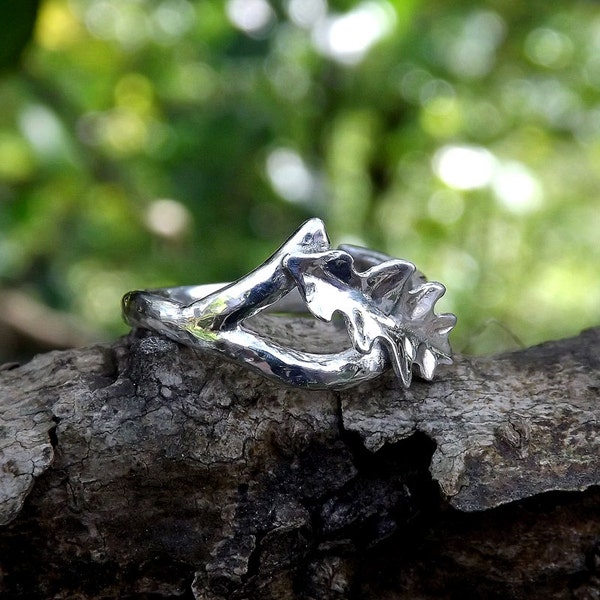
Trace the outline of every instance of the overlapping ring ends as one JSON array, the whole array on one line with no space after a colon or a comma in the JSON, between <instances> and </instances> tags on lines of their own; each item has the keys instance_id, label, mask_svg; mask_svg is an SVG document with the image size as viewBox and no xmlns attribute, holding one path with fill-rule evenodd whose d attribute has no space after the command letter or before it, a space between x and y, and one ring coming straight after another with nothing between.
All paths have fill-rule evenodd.
<instances>
[{"instance_id":1,"label":"overlapping ring ends","mask_svg":"<svg viewBox=\"0 0 600 600\"><path fill-rule=\"evenodd\" d=\"M268 259L249 274L232 283L180 287L128 292L122 302L124 319L131 327L151 329L195 349L218 354L252 369L284 385L308 388L344 389L379 376L391 366L403 386L410 387L413 371L426 380L433 379L438 365L452 363L448 336L457 321L453 313L435 314L434 305L446 290L442 284L428 281L410 262L393 258L381 253L353 246L332 249L323 222L314 217L305 223ZM293 312L311 312L318 320L331 321L335 314L342 314L349 338L349 347L341 352L319 354L287 347L244 326L244 321L266 309Z\"/></svg>"}]
</instances>

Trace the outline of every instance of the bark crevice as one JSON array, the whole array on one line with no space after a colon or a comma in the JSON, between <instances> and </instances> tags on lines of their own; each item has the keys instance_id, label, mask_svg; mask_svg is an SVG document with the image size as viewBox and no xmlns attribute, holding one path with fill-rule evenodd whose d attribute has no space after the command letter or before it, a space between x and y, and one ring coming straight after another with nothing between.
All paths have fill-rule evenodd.
<instances>
[{"instance_id":1,"label":"bark crevice","mask_svg":"<svg viewBox=\"0 0 600 600\"><path fill-rule=\"evenodd\" d=\"M221 599L313 598L318 599L491 597L593 598L600 586L600 430L600 328L573 338L494 357L459 358L432 383L417 381L406 391L391 375L343 392L286 390L236 365L198 353L145 331L106 345L40 355L27 364L0 369L0 591L8 597L87 598L123 597ZM280 331L293 347L308 325L312 344L339 348L341 332L290 319Z\"/></svg>"}]
</instances>

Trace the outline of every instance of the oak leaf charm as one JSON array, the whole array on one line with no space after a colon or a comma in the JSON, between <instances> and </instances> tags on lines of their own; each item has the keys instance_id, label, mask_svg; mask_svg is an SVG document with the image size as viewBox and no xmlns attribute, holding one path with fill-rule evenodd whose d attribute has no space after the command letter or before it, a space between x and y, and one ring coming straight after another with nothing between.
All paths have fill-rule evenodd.
<instances>
[{"instance_id":1,"label":"oak leaf charm","mask_svg":"<svg viewBox=\"0 0 600 600\"><path fill-rule=\"evenodd\" d=\"M395 259L387 261L359 273L355 268L353 256L342 250L331 250L325 252L309 254L292 253L284 259L284 265L293 277L311 313L320 320L331 321L336 311L343 315L354 348L364 354L369 353L375 344L381 344L386 350L397 376L407 388L411 384L413 365L422 379L431 380L438 365L452 363L448 334L457 321L453 314L435 314L434 305L445 292L444 286L436 282L426 282L411 262Z\"/></svg>"}]
</instances>

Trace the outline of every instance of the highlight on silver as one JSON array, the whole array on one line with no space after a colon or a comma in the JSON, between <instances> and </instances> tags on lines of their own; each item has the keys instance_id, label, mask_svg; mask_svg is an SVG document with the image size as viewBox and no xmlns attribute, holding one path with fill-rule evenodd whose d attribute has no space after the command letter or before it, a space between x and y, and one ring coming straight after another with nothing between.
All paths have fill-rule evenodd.
<instances>
[{"instance_id":1,"label":"highlight on silver","mask_svg":"<svg viewBox=\"0 0 600 600\"><path fill-rule=\"evenodd\" d=\"M332 250L323 222L314 217L306 222L269 258L249 274L232 283L188 286L129 292L122 301L124 319L130 326L150 329L193 348L219 355L248 367L281 384L311 388L345 389L379 376L391 366L404 386L409 388L414 371L424 380L432 380L439 365L452 363L448 336L457 319L450 313L438 314L434 312L435 304L446 291L441 283L427 281L411 262L394 258L368 249L347 245ZM272 312L309 312L319 320L330 321L338 314L342 316L349 336L349 348L336 353L313 353L287 347L244 326L244 321L265 310Z\"/></svg>"}]
</instances>

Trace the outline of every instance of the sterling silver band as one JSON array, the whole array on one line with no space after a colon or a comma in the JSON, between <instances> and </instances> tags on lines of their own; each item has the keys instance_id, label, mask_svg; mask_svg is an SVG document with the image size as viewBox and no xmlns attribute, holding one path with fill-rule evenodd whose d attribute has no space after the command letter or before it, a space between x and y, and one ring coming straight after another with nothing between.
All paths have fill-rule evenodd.
<instances>
[{"instance_id":1,"label":"sterling silver band","mask_svg":"<svg viewBox=\"0 0 600 600\"><path fill-rule=\"evenodd\" d=\"M129 292L122 301L124 319L130 326L154 330L190 347L220 355L247 366L280 383L301 387L343 389L378 376L392 366L405 387L410 386L413 367L423 379L431 380L438 365L452 363L448 335L456 320L453 314L434 314L434 305L446 289L438 282L429 282L410 262L391 258L385 254L354 246L331 249L324 225L319 219L311 219L293 234L271 257L249 274L232 283L188 286ZM309 312L319 319L330 322L337 312L344 317L352 347L337 353L317 354L283 346L243 326L244 321L265 310L283 313Z\"/></svg>"}]
</instances>

